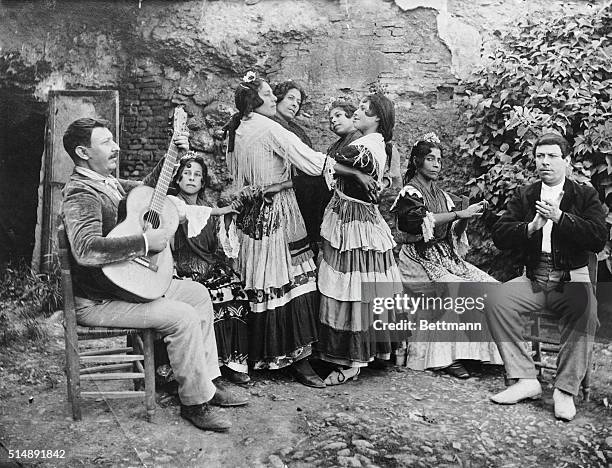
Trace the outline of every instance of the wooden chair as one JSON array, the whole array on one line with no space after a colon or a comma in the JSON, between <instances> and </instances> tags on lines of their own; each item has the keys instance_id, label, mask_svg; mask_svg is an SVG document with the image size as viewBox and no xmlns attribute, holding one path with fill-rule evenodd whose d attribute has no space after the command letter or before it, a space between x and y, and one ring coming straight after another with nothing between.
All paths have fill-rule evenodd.
<instances>
[{"instance_id":1,"label":"wooden chair","mask_svg":"<svg viewBox=\"0 0 612 468\"><path fill-rule=\"evenodd\" d=\"M532 342L533 359L536 366L539 370L539 375L542 376L544 369L556 371L556 365L544 362L543 353L559 354L560 346L557 318L555 314L545 309L535 314L531 330L531 334L525 337ZM581 384L583 393L584 401L590 401L590 385L592 369L592 354L589 358L589 363L586 374ZM590 278L593 285L597 284L597 271L598 263L596 254L592 253L589 256L589 261L588 266Z\"/></svg>"},{"instance_id":2,"label":"wooden chair","mask_svg":"<svg viewBox=\"0 0 612 468\"><path fill-rule=\"evenodd\" d=\"M83 327L77 325L70 264L70 249L68 239L63 224L60 224L57 232L61 271L64 308L65 348L68 399L71 403L73 420L81 420L81 398L117 399L122 398L144 398L146 407L148 422L153 419L155 411L155 373L153 347L155 332L151 329L107 328L99 327ZM109 347L92 351L79 351L79 341L118 337L119 336L131 336L133 345L122 347ZM134 380L134 389L138 388L143 378L145 391L137 390L109 391L101 390L98 386L98 382L112 380ZM92 381L97 388L93 391L81 391L81 383L85 381ZM85 368L80 365L94 365Z\"/></svg>"}]
</instances>

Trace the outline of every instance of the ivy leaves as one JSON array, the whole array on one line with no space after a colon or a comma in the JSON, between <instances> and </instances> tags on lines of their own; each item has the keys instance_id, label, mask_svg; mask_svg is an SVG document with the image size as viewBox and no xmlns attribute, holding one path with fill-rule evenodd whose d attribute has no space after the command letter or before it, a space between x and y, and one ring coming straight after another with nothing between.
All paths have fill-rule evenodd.
<instances>
[{"instance_id":1,"label":"ivy leaves","mask_svg":"<svg viewBox=\"0 0 612 468\"><path fill-rule=\"evenodd\" d=\"M564 16L539 22L525 21L504 39L502 48L498 49L486 67L476 73L474 78L463 83L466 90L465 107L468 122L467 133L459 143L461 152L474 158L478 176L468 182L471 197L484 198L501 211L507 198L516 187L534 180L533 162L530 156L533 144L540 134L551 131L561 133L572 143L575 160L572 177L581 182L592 182L608 205L612 205L612 9L610 6L590 15Z\"/></svg>"}]
</instances>

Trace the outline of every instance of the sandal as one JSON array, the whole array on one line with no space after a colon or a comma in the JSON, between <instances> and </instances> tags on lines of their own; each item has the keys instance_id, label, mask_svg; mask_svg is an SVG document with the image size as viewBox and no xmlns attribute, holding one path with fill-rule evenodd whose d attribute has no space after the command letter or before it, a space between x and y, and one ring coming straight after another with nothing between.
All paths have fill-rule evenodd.
<instances>
[{"instance_id":1,"label":"sandal","mask_svg":"<svg viewBox=\"0 0 612 468\"><path fill-rule=\"evenodd\" d=\"M350 380L357 380L360 373L360 367L352 367L348 369L338 369L331 372L323 382L327 385L340 385L345 383Z\"/></svg>"},{"instance_id":2,"label":"sandal","mask_svg":"<svg viewBox=\"0 0 612 468\"><path fill-rule=\"evenodd\" d=\"M443 370L448 374L460 379L469 379L470 375L463 365L460 361L455 361L449 366L444 369Z\"/></svg>"}]
</instances>

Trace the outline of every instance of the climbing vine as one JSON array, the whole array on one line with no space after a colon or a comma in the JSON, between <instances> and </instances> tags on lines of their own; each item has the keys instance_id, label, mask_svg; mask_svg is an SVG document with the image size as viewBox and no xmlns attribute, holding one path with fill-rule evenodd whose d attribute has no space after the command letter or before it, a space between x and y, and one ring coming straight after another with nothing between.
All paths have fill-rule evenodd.
<instances>
[{"instance_id":1,"label":"climbing vine","mask_svg":"<svg viewBox=\"0 0 612 468\"><path fill-rule=\"evenodd\" d=\"M573 146L574 159L571 177L582 183L591 183L598 191L606 206L612 206L612 8L609 4L595 13L553 18L536 21L526 20L504 38L503 43L485 67L463 84L466 90L467 131L460 141L460 151L475 161L477 176L468 181L470 196L488 200L498 212L502 210L508 197L516 187L534 179L533 160L530 156L532 147L538 136L544 132L555 131L565 136ZM607 221L612 225L612 213L608 213Z\"/></svg>"}]
</instances>

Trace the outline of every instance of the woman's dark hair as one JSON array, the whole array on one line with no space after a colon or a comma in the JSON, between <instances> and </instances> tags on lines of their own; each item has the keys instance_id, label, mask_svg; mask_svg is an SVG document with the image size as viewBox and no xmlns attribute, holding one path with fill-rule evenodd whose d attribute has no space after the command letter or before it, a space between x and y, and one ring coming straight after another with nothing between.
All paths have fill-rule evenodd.
<instances>
[{"instance_id":1,"label":"woman's dark hair","mask_svg":"<svg viewBox=\"0 0 612 468\"><path fill-rule=\"evenodd\" d=\"M296 89L300 92L301 98L301 102L299 106L298 110L295 115L297 116L300 111L302 106L307 99L307 95L304 90L302 86L297 82L292 80L289 80L279 83L274 86L273 93L276 97L278 102L282 101L285 97L288 92L292 89Z\"/></svg>"},{"instance_id":2,"label":"woman's dark hair","mask_svg":"<svg viewBox=\"0 0 612 468\"><path fill-rule=\"evenodd\" d=\"M381 133L386 144L385 149L387 156L387 166L389 166L391 161L393 145L389 142L393 139L393 130L395 123L395 112L393 102L381 93L378 92L365 97L365 98L369 103L370 112L366 115L371 116L376 115L379 119L378 132Z\"/></svg>"},{"instance_id":3,"label":"woman's dark hair","mask_svg":"<svg viewBox=\"0 0 612 468\"><path fill-rule=\"evenodd\" d=\"M208 184L208 169L202 157L197 155L194 153L188 153L187 155L183 156L179 162L179 166L174 176L170 187L172 194L176 195L180 193L179 183L182 178L184 169L188 167L194 162L199 164L202 168L202 186L198 194L198 198L203 197L205 189Z\"/></svg>"},{"instance_id":4,"label":"woman's dark hair","mask_svg":"<svg viewBox=\"0 0 612 468\"><path fill-rule=\"evenodd\" d=\"M533 147L532 153L535 158L536 150L539 146L548 145L557 145L561 150L563 158L566 158L570 152L570 146L568 142L565 138L558 134L554 133L547 133L538 138Z\"/></svg>"},{"instance_id":5,"label":"woman's dark hair","mask_svg":"<svg viewBox=\"0 0 612 468\"><path fill-rule=\"evenodd\" d=\"M422 167L426 156L431 153L431 150L435 148L439 149L442 157L443 152L442 148L438 143L420 140L413 146L408 164L407 170L404 176L403 181L404 185L408 183L416 174L418 169Z\"/></svg>"},{"instance_id":6,"label":"woman's dark hair","mask_svg":"<svg viewBox=\"0 0 612 468\"><path fill-rule=\"evenodd\" d=\"M110 122L102 119L86 118L82 118L72 122L68 127L63 136L63 144L64 148L75 164L79 158L75 150L77 146L91 147L91 136L94 128L98 128L98 127L110 129Z\"/></svg>"},{"instance_id":7,"label":"woman's dark hair","mask_svg":"<svg viewBox=\"0 0 612 468\"><path fill-rule=\"evenodd\" d=\"M241 82L238 86L235 92L235 105L238 110L223 127L224 134L223 135L224 139L229 133L228 150L231 153L234 149L235 135L238 128L243 117L248 115L257 108L261 106L264 102L259 95L259 89L264 80L257 78L249 82Z\"/></svg>"},{"instance_id":8,"label":"woman's dark hair","mask_svg":"<svg viewBox=\"0 0 612 468\"><path fill-rule=\"evenodd\" d=\"M356 107L350 102L342 99L334 100L329 107L328 116L329 118L329 115L333 109L338 108L343 110L348 118L351 118L355 111L356 111ZM333 130L330 123L330 130L334 131Z\"/></svg>"}]
</instances>

